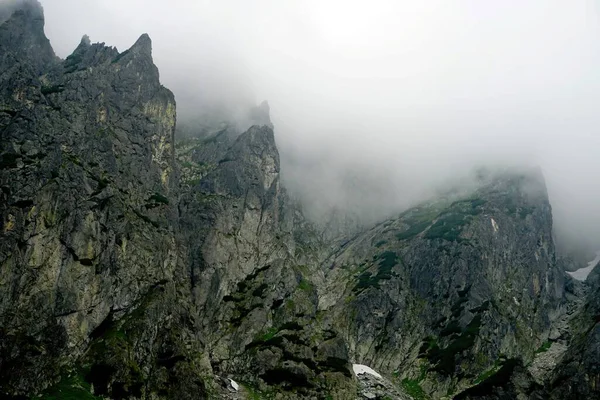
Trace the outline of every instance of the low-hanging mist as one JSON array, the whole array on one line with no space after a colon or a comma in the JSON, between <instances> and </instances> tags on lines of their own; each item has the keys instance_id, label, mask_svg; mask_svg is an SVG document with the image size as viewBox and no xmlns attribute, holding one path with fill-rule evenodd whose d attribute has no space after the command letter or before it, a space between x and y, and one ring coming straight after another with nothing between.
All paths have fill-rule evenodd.
<instances>
[{"instance_id":1,"label":"low-hanging mist","mask_svg":"<svg viewBox=\"0 0 600 400\"><path fill-rule=\"evenodd\" d=\"M600 209L598 113L595 109L600 99L600 45L598 5L590 1L509 1L492 3L475 1L443 2L376 1L367 3L334 1L164 1L152 0L106 1L42 0L47 19L46 32L59 56L66 57L78 45L74 38L88 33L92 40L103 41L124 51L145 31L153 38L153 56L160 70L162 83L176 93L179 121L230 118L266 98L270 103L286 187L317 213L335 207L353 212L366 222L376 220L427 197L450 180L459 180L477 166L539 165L543 169L550 194L557 233L561 242L584 247L596 247L600 239Z\"/></svg>"}]
</instances>

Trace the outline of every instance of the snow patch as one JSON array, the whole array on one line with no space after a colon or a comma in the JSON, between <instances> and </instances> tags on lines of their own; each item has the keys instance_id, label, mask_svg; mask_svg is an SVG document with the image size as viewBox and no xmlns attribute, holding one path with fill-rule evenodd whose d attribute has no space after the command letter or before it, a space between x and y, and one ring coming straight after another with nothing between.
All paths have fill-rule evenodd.
<instances>
[{"instance_id":1,"label":"snow patch","mask_svg":"<svg viewBox=\"0 0 600 400\"><path fill-rule=\"evenodd\" d=\"M382 376L371 368L367 366L359 364L353 364L353 370L356 376L360 374L362 374L367 373L376 377L382 379Z\"/></svg>"},{"instance_id":2,"label":"snow patch","mask_svg":"<svg viewBox=\"0 0 600 400\"><path fill-rule=\"evenodd\" d=\"M600 250L596 252L596 258L588 263L588 267L581 268L573 272L567 271L565 272L575 279L581 281L585 281L594 268L600 263Z\"/></svg>"},{"instance_id":3,"label":"snow patch","mask_svg":"<svg viewBox=\"0 0 600 400\"><path fill-rule=\"evenodd\" d=\"M499 229L497 224L495 220L493 218L489 218L491 219L491 223L494 230L494 232L498 232Z\"/></svg>"},{"instance_id":4,"label":"snow patch","mask_svg":"<svg viewBox=\"0 0 600 400\"><path fill-rule=\"evenodd\" d=\"M235 391L239 391L239 384L235 381L233 379L229 379L230 381L231 386L232 386Z\"/></svg>"}]
</instances>

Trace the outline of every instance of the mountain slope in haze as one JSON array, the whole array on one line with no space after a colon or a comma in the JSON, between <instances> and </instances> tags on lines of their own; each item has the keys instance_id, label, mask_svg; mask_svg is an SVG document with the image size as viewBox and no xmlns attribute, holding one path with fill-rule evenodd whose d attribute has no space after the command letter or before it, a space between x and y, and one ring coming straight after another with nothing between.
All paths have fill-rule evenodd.
<instances>
[{"instance_id":1,"label":"mountain slope in haze","mask_svg":"<svg viewBox=\"0 0 600 400\"><path fill-rule=\"evenodd\" d=\"M565 277L552 237L552 215L540 171L507 171L481 176L475 188L441 197L336 242L304 217L300 207L287 194L280 181L280 160L266 103L247 113L254 126L243 132L233 125L187 127L185 136L175 141L176 108L173 94L160 84L158 70L152 61L150 37L144 35L126 52L92 42L86 37L66 60L56 58L43 31L43 12L36 0L25 0L0 19L0 383L2 398L171 399L230 398L325 399L552 398L577 398L596 395L596 352L594 291Z\"/></svg>"},{"instance_id":2,"label":"mountain slope in haze","mask_svg":"<svg viewBox=\"0 0 600 400\"><path fill-rule=\"evenodd\" d=\"M322 299L322 307L331 311L330 318L345 333L354 357L383 371L396 372L406 385L417 383L435 398L454 395L480 382L485 374L492 374L504 366L529 362L550 333L553 319L560 315L563 298L564 274L557 266L552 235L551 211L542 177L534 171L530 173L504 173L484 179L477 190L442 199L414 208L359 235L330 259L333 278Z\"/></svg>"}]
</instances>

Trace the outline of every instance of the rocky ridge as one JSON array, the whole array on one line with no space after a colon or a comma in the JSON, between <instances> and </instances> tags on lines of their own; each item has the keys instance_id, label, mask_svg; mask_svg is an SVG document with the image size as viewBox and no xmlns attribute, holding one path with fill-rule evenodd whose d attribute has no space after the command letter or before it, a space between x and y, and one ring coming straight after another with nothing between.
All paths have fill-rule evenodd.
<instances>
[{"instance_id":1,"label":"rocky ridge","mask_svg":"<svg viewBox=\"0 0 600 400\"><path fill-rule=\"evenodd\" d=\"M160 83L147 34L124 52L86 38L65 61L56 57L43 31L43 12L37 1L27 0L0 18L0 288L0 392L4 398L170 399L243 398L385 399L498 398L579 398L597 395L597 291L565 276L553 242L551 209L540 171L505 171L480 177L476 189L440 197L350 236L332 241L305 218L281 185L279 156L266 102L248 113L255 125L241 133L232 125L192 132L176 142L176 107L173 94ZM383 375L354 374L352 364L366 364Z\"/></svg>"}]
</instances>

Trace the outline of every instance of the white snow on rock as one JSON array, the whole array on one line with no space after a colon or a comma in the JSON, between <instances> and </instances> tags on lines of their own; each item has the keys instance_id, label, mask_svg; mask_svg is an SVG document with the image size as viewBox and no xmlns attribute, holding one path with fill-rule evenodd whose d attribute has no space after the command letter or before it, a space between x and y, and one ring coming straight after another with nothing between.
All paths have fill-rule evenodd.
<instances>
[{"instance_id":1,"label":"white snow on rock","mask_svg":"<svg viewBox=\"0 0 600 400\"><path fill-rule=\"evenodd\" d=\"M235 381L233 379L229 379L230 381L230 383L234 390L237 391L239 390L239 384Z\"/></svg>"},{"instance_id":2,"label":"white snow on rock","mask_svg":"<svg viewBox=\"0 0 600 400\"><path fill-rule=\"evenodd\" d=\"M366 373L374 376L378 378L382 379L382 376L371 368L367 366L359 364L353 364L353 370L356 376Z\"/></svg>"},{"instance_id":3,"label":"white snow on rock","mask_svg":"<svg viewBox=\"0 0 600 400\"><path fill-rule=\"evenodd\" d=\"M492 217L491 219L491 223L494 230L494 232L498 232L498 226L496 222Z\"/></svg>"},{"instance_id":4,"label":"white snow on rock","mask_svg":"<svg viewBox=\"0 0 600 400\"><path fill-rule=\"evenodd\" d=\"M597 251L595 259L589 262L587 267L581 268L573 272L567 271L565 271L575 279L581 281L585 281L591 272L600 262L600 251Z\"/></svg>"}]
</instances>

